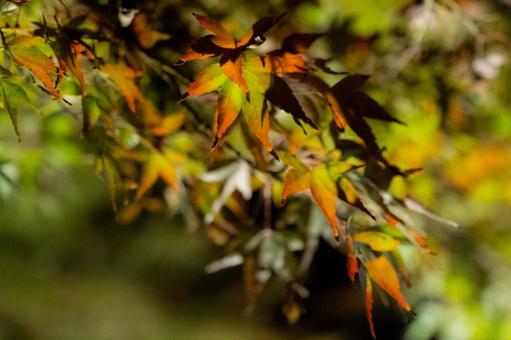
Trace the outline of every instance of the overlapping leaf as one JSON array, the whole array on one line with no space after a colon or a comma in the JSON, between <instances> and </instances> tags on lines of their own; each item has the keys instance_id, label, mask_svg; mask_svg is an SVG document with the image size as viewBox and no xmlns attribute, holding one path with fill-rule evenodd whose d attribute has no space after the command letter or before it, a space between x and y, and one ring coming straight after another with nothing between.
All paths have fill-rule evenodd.
<instances>
[{"instance_id":1,"label":"overlapping leaf","mask_svg":"<svg viewBox=\"0 0 511 340\"><path fill-rule=\"evenodd\" d=\"M136 195L137 199L140 199L157 181L159 177L169 186L178 191L179 189L175 167L176 159L176 155L168 149L165 149L161 152L155 151L150 153L147 160L145 162Z\"/></svg>"},{"instance_id":2,"label":"overlapping leaf","mask_svg":"<svg viewBox=\"0 0 511 340\"><path fill-rule=\"evenodd\" d=\"M331 228L333 236L338 240L340 236L339 229L340 225L337 216L336 202L337 194L337 188L328 171L328 168L324 165L318 166L311 170L304 165L290 167L287 172L284 179L284 186L281 200L285 201L290 196L309 189L315 201L322 211L326 218Z\"/></svg>"},{"instance_id":3,"label":"overlapping leaf","mask_svg":"<svg viewBox=\"0 0 511 340\"><path fill-rule=\"evenodd\" d=\"M56 79L58 72L58 68L51 59L46 54L42 52L41 47L44 43L43 39L36 36L24 35L17 35L8 41L8 46L11 57L18 66L27 68L42 84L45 90L49 92L53 96L58 99L63 98L56 86Z\"/></svg>"},{"instance_id":4,"label":"overlapping leaf","mask_svg":"<svg viewBox=\"0 0 511 340\"><path fill-rule=\"evenodd\" d=\"M181 57L181 61L184 62L201 58L206 58L216 56L221 56L220 61L220 66L224 72L228 77L242 88L244 92L248 92L248 86L244 79L242 71L242 62L241 55L250 47L262 44L265 40L265 35L271 28L275 26L282 16L274 17L266 17L259 20L243 35L241 39L237 40L218 22L212 19L202 15L194 14L200 25L213 34L201 38L194 42L185 54Z\"/></svg>"},{"instance_id":5,"label":"overlapping leaf","mask_svg":"<svg viewBox=\"0 0 511 340\"><path fill-rule=\"evenodd\" d=\"M382 255L375 259L365 261L364 265L367 271L368 281L369 281L366 287L366 300L367 316L371 327L371 331L374 337L374 326L372 322L372 290L370 280L372 280L399 304L405 311L411 311L411 307L406 301L401 292L399 279L393 266L386 256Z\"/></svg>"},{"instance_id":6,"label":"overlapping leaf","mask_svg":"<svg viewBox=\"0 0 511 340\"><path fill-rule=\"evenodd\" d=\"M378 160L387 165L388 163L381 153L380 149L376 142L376 138L373 133L369 125L363 118L370 118L390 122L403 123L393 117L388 112L369 96L360 90L362 86L367 80L369 76L357 75L349 75L334 85L330 90L331 97L329 98L335 123L339 129L343 130L347 124L363 141L366 147Z\"/></svg>"},{"instance_id":7,"label":"overlapping leaf","mask_svg":"<svg viewBox=\"0 0 511 340\"><path fill-rule=\"evenodd\" d=\"M112 81L117 87L125 99L129 109L133 112L136 112L136 103L145 100L139 88L135 82L135 80L143 74L135 70L124 64L107 64L102 67L102 71L108 75Z\"/></svg>"}]
</instances>

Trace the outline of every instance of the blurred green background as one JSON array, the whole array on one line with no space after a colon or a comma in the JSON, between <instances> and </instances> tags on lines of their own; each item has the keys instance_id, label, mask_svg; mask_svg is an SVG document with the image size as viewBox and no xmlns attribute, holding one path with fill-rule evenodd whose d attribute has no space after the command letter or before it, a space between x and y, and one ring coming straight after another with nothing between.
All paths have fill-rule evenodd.
<instances>
[{"instance_id":1,"label":"blurred green background","mask_svg":"<svg viewBox=\"0 0 511 340\"><path fill-rule=\"evenodd\" d=\"M273 0L269 1L207 0L201 1L171 2L175 21L165 20L160 30L175 34L170 44L184 48L191 37L202 33L192 22L191 11L201 11L217 17L233 30L246 27L260 16L289 12L275 34L280 36L293 31L327 33L310 51L315 57L335 57L330 66L337 70L371 74L371 94L408 126L388 125L374 127L388 159L403 168L425 168L406 182L396 179L390 189L397 197L413 196L439 214L460 223L458 230L435 226L427 228L435 256L425 256L406 248L402 251L412 274L413 288L405 291L417 314L413 319L378 303L374 314L379 338L434 339L511 339L511 306L509 302L511 282L511 106L509 87L511 83L511 2L504 0L472 1ZM55 102L42 100L36 91L30 95L32 106L22 110L19 121L24 141L18 143L6 112L0 113L0 339L289 339L369 339L361 291L347 281L343 256L321 244L307 284L312 294L305 306L307 312L298 325L288 327L280 311L285 289L276 281L265 289L254 313L245 317L240 269L231 269L215 274L206 274L203 267L223 253L208 240L203 230L191 232L180 219L164 212L145 214L129 225L117 225L106 186L95 173L92 149L80 136L81 120L76 112ZM191 24L195 31L176 35L175 27L180 21Z\"/></svg>"}]
</instances>

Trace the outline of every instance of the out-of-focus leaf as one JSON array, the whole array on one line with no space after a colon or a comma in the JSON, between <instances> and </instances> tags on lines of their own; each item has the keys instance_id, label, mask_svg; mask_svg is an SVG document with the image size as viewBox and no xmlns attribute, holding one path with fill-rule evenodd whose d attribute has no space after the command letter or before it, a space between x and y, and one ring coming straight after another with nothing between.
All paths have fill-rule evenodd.
<instances>
[{"instance_id":1,"label":"out-of-focus leaf","mask_svg":"<svg viewBox=\"0 0 511 340\"><path fill-rule=\"evenodd\" d=\"M114 162L111 157L107 156L108 155L104 155L97 159L96 168L97 173L103 172L108 186L112 203L113 208L116 213L117 211L117 193L120 187L120 178L119 173Z\"/></svg>"},{"instance_id":2,"label":"out-of-focus leaf","mask_svg":"<svg viewBox=\"0 0 511 340\"><path fill-rule=\"evenodd\" d=\"M206 215L205 220L208 224L212 222L217 214L231 195L237 190L241 193L244 199L247 200L252 197L252 190L250 180L250 167L245 161L238 161L240 162L233 163L222 168L207 173L201 176L201 180L208 182L219 182L225 180L224 186L222 192L213 203L210 212Z\"/></svg>"},{"instance_id":3,"label":"out-of-focus leaf","mask_svg":"<svg viewBox=\"0 0 511 340\"><path fill-rule=\"evenodd\" d=\"M82 107L83 117L82 130L82 134L86 135L89 132L90 128L94 127L100 116L102 111L96 98L90 95L83 95L82 98Z\"/></svg>"},{"instance_id":4,"label":"out-of-focus leaf","mask_svg":"<svg viewBox=\"0 0 511 340\"><path fill-rule=\"evenodd\" d=\"M136 103L144 101L144 98L139 88L135 82L135 80L142 75L140 72L135 70L124 64L106 64L100 69L109 76L112 81L117 87L125 99L129 109L133 112L136 112Z\"/></svg>"},{"instance_id":5,"label":"out-of-focus leaf","mask_svg":"<svg viewBox=\"0 0 511 340\"><path fill-rule=\"evenodd\" d=\"M158 125L153 126L151 129L151 135L162 137L167 135L180 129L186 119L186 111L182 110L176 113L165 116Z\"/></svg>"},{"instance_id":6,"label":"out-of-focus leaf","mask_svg":"<svg viewBox=\"0 0 511 340\"><path fill-rule=\"evenodd\" d=\"M284 202L287 198L287 197L306 190L310 188L311 182L311 175L308 170L302 171L292 168L290 168L287 172L284 179L284 187L282 195L282 201Z\"/></svg>"},{"instance_id":7,"label":"out-of-focus leaf","mask_svg":"<svg viewBox=\"0 0 511 340\"><path fill-rule=\"evenodd\" d=\"M147 15L144 13L139 13L134 19L132 25L133 30L141 46L146 49L149 49L156 45L159 41L166 40L170 39L170 35L152 30L149 28Z\"/></svg>"},{"instance_id":8,"label":"out-of-focus leaf","mask_svg":"<svg viewBox=\"0 0 511 340\"><path fill-rule=\"evenodd\" d=\"M369 245L371 249L375 251L386 252L395 250L399 244L399 240L395 239L391 236L381 232L371 231L361 232L354 235L354 241L362 243Z\"/></svg>"},{"instance_id":9,"label":"out-of-focus leaf","mask_svg":"<svg viewBox=\"0 0 511 340\"><path fill-rule=\"evenodd\" d=\"M175 165L173 162L172 156L169 151L165 150L162 153L158 152L151 152L148 158L145 162L136 196L139 200L155 183L161 177L164 182L175 190L179 190L179 186L177 184L177 179Z\"/></svg>"},{"instance_id":10,"label":"out-of-focus leaf","mask_svg":"<svg viewBox=\"0 0 511 340\"><path fill-rule=\"evenodd\" d=\"M56 87L56 83L53 77L57 75L58 69L51 59L41 51L40 46L45 43L43 39L35 36L18 35L11 39L8 44L10 53L15 63L22 67L26 67L36 78L40 80L46 90L56 98L61 100L62 96Z\"/></svg>"},{"instance_id":11,"label":"out-of-focus leaf","mask_svg":"<svg viewBox=\"0 0 511 340\"><path fill-rule=\"evenodd\" d=\"M21 140L21 136L18 125L18 108L23 102L28 103L28 98L24 89L20 85L7 81L3 81L1 84L3 100L3 104L10 117L16 134L19 142Z\"/></svg>"},{"instance_id":12,"label":"out-of-focus leaf","mask_svg":"<svg viewBox=\"0 0 511 340\"><path fill-rule=\"evenodd\" d=\"M293 325L297 323L300 319L302 313L302 309L299 304L295 301L293 300L294 301L289 301L285 303L282 307L282 312L286 318L289 324Z\"/></svg>"},{"instance_id":13,"label":"out-of-focus leaf","mask_svg":"<svg viewBox=\"0 0 511 340\"><path fill-rule=\"evenodd\" d=\"M244 260L244 259L242 255L237 253L233 253L233 254L228 255L218 260L216 260L207 265L205 269L206 273L214 273L224 269L237 266L242 264Z\"/></svg>"},{"instance_id":14,"label":"out-of-focus leaf","mask_svg":"<svg viewBox=\"0 0 511 340\"><path fill-rule=\"evenodd\" d=\"M71 41L65 33L62 33L58 38L57 44L54 50L58 60L60 69L59 70L58 80L60 80L67 71L69 71L75 76L79 83L82 92L85 97L87 94L87 86L81 64L84 59L84 54L88 56L90 59L94 59L94 56L83 43L76 40Z\"/></svg>"}]
</instances>

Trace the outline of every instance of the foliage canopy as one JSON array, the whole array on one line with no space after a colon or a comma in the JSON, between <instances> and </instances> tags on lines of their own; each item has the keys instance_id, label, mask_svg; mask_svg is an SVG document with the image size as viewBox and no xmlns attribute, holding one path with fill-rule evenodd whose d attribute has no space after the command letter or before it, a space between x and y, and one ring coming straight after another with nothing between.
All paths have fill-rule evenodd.
<instances>
[{"instance_id":1,"label":"foliage canopy","mask_svg":"<svg viewBox=\"0 0 511 340\"><path fill-rule=\"evenodd\" d=\"M308 296L303 283L320 238L346 254L349 278L363 287L370 330L375 337L372 319L373 291L377 286L407 313L412 310L401 289L410 281L400 254L400 245L414 245L419 252L430 253L425 233L415 222L416 216L452 225L410 198L392 196L387 189L395 178L405 178L421 169L401 169L388 161L372 127L378 124L404 124L368 94L369 76L338 71L328 65L330 60L309 55L308 51L323 35L319 33L288 32L284 37L272 33L286 28L286 15L262 17L240 35L233 34L218 21L207 15L192 14L205 35L187 43L188 47L173 43L175 31L158 32L164 9L151 2L145 8L118 8L116 4L90 0L58 4L33 23L19 22L19 12L30 11L31 2L8 0L2 3L1 33L4 57L1 72L2 109L10 116L16 135L22 140L20 108L28 105L41 91L64 110L81 116L82 136L95 154L95 170L107 183L119 223L131 223L143 210L156 211L163 209L166 202L194 228L202 226L214 242L225 247L226 256L209 264L207 271L212 272L242 264L248 308L252 308L267 281L274 277L286 284L288 295L282 310L290 323L297 322L302 312L300 301Z\"/></svg>"}]
</instances>

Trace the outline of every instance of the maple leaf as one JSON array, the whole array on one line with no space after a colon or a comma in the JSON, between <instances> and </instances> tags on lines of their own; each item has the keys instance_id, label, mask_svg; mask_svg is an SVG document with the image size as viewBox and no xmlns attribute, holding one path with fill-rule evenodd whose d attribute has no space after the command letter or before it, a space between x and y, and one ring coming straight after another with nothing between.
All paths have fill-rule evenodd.
<instances>
[{"instance_id":1,"label":"maple leaf","mask_svg":"<svg viewBox=\"0 0 511 340\"><path fill-rule=\"evenodd\" d=\"M393 266L386 256L382 255L377 258L372 260L367 260L364 264L371 279L375 281L386 293L396 300L396 301L405 311L411 311L411 307L406 301L400 290L400 286L399 279Z\"/></svg>"},{"instance_id":2,"label":"maple leaf","mask_svg":"<svg viewBox=\"0 0 511 340\"><path fill-rule=\"evenodd\" d=\"M275 50L268 53L263 56L264 63L274 72L279 74L290 73L301 73L310 70L314 63L309 61L304 54L315 41L323 35L319 34L297 33L299 34L293 34L285 38L280 49Z\"/></svg>"},{"instance_id":3,"label":"maple leaf","mask_svg":"<svg viewBox=\"0 0 511 340\"><path fill-rule=\"evenodd\" d=\"M284 180L284 186L282 196L283 203L290 196L309 189L314 200L325 216L331 228L333 236L338 240L340 236L339 231L339 223L336 212L336 207L337 189L335 183L330 176L328 169L325 165L320 165L311 170L296 159L290 162L289 157L280 152L279 155L290 167L286 173Z\"/></svg>"},{"instance_id":4,"label":"maple leaf","mask_svg":"<svg viewBox=\"0 0 511 340\"><path fill-rule=\"evenodd\" d=\"M5 109L9 115L19 142L21 142L21 136L18 124L18 107L30 101L23 87L17 84L7 80L3 79L0 85L1 89L2 105Z\"/></svg>"},{"instance_id":5,"label":"maple leaf","mask_svg":"<svg viewBox=\"0 0 511 340\"><path fill-rule=\"evenodd\" d=\"M251 54L240 57L244 59L242 70L243 78L246 83L248 92L246 92L224 72L219 63L212 64L199 73L189 86L182 98L218 91L218 103L213 126L214 132L214 140L213 147L222 138L241 112L251 131L259 140L267 151L272 153L273 149L268 137L270 126L270 119L269 110L266 104L267 100L274 105L291 114L298 125L302 126L302 121L317 129L315 124L305 113L293 92L282 78L269 74L258 55Z\"/></svg>"},{"instance_id":6,"label":"maple leaf","mask_svg":"<svg viewBox=\"0 0 511 340\"><path fill-rule=\"evenodd\" d=\"M218 91L218 103L213 126L214 131L214 140L213 147L222 138L241 112L249 125L250 129L268 151L272 151L272 146L268 138L268 133L270 128L269 113L265 105L265 93L270 84L270 76L264 69L260 60L257 56L248 56L243 66L242 70L248 91L247 93L223 71L219 63L215 63L209 66L196 76L195 81L190 84L184 97L199 95L215 91Z\"/></svg>"},{"instance_id":7,"label":"maple leaf","mask_svg":"<svg viewBox=\"0 0 511 340\"><path fill-rule=\"evenodd\" d=\"M165 116L159 119L158 123L151 127L151 133L153 136L162 137L166 136L171 133L177 131L182 126L185 121L186 117L186 111L183 110L176 113Z\"/></svg>"},{"instance_id":8,"label":"maple leaf","mask_svg":"<svg viewBox=\"0 0 511 340\"><path fill-rule=\"evenodd\" d=\"M401 307L407 311L411 311L411 308L401 293L399 279L394 268L388 258L382 255L377 258L364 262L364 265L367 271L366 278L366 309L367 317L370 327L371 333L375 338L375 333L372 315L372 307L373 303L371 279L375 281L378 285L381 288L389 295L396 300Z\"/></svg>"},{"instance_id":9,"label":"maple leaf","mask_svg":"<svg viewBox=\"0 0 511 340\"><path fill-rule=\"evenodd\" d=\"M45 91L46 90L57 99L62 99L62 95L56 87L56 80L53 79L54 75L58 75L58 68L48 56L42 52L40 48L44 42L42 38L34 36L18 35L8 41L8 50L13 60L18 66L27 68L44 86Z\"/></svg>"},{"instance_id":10,"label":"maple leaf","mask_svg":"<svg viewBox=\"0 0 511 340\"><path fill-rule=\"evenodd\" d=\"M372 250L382 252L386 252L396 250L400 242L396 239L386 233L374 231L366 231L355 234L353 238L357 242L367 244Z\"/></svg>"},{"instance_id":11,"label":"maple leaf","mask_svg":"<svg viewBox=\"0 0 511 340\"><path fill-rule=\"evenodd\" d=\"M139 44L145 49L149 49L155 46L159 41L166 40L170 39L170 35L163 33L151 30L148 25L148 18L146 13L141 13L136 15L133 21L132 26L133 31L137 37Z\"/></svg>"},{"instance_id":12,"label":"maple leaf","mask_svg":"<svg viewBox=\"0 0 511 340\"><path fill-rule=\"evenodd\" d=\"M197 14L193 14L201 26L213 34L201 38L194 42L185 54L181 56L181 61L185 62L201 58L207 58L216 56L220 56L220 66L225 73L230 78L242 88L244 92L248 92L248 86L244 79L242 71L242 61L241 56L248 48L262 44L265 40L265 34L278 23L284 14L277 17L264 17L252 25L242 37L241 39L237 40L218 22L205 16Z\"/></svg>"},{"instance_id":13,"label":"maple leaf","mask_svg":"<svg viewBox=\"0 0 511 340\"><path fill-rule=\"evenodd\" d=\"M298 125L304 129L301 123L301 120L317 130L316 124L307 116L294 94L292 90L286 82L280 76L273 75L271 85L266 93L266 96L271 103L292 115L294 120Z\"/></svg>"},{"instance_id":14,"label":"maple leaf","mask_svg":"<svg viewBox=\"0 0 511 340\"><path fill-rule=\"evenodd\" d=\"M108 75L110 79L116 86L125 99L129 109L133 112L136 112L136 106L137 102L141 102L145 101L142 93L139 88L135 82L135 80L142 75L141 72L135 70L124 64L107 64L102 66L101 70Z\"/></svg>"},{"instance_id":15,"label":"maple leaf","mask_svg":"<svg viewBox=\"0 0 511 340\"><path fill-rule=\"evenodd\" d=\"M169 186L178 192L179 189L175 167L176 161L179 161L180 157L176 154L168 149L164 148L161 152L157 151L152 151L144 163L144 165L140 181L136 194L137 200L140 200L145 193L157 182L158 178L160 178Z\"/></svg>"},{"instance_id":16,"label":"maple leaf","mask_svg":"<svg viewBox=\"0 0 511 340\"><path fill-rule=\"evenodd\" d=\"M87 94L87 87L84 74L81 67L81 64L84 59L85 51L91 60L95 57L92 54L84 44L77 40L75 40L66 43L64 39L58 39L58 46L55 50L59 64L59 79L69 70L74 75L78 81L83 94L85 97Z\"/></svg>"},{"instance_id":17,"label":"maple leaf","mask_svg":"<svg viewBox=\"0 0 511 340\"><path fill-rule=\"evenodd\" d=\"M216 182L225 181L222 192L214 202L213 202L211 210L206 216L205 220L207 224L211 223L222 208L226 202L235 191L239 191L245 200L249 200L252 196L252 190L250 181L251 175L250 177L251 172L250 167L245 161L238 161L216 170L206 173L201 176L201 179L206 182Z\"/></svg>"},{"instance_id":18,"label":"maple leaf","mask_svg":"<svg viewBox=\"0 0 511 340\"><path fill-rule=\"evenodd\" d=\"M368 321L371 334L373 338L376 338L376 334L373 319L372 313L373 309L373 294L372 283L370 277L366 273L365 294L366 316Z\"/></svg>"},{"instance_id":19,"label":"maple leaf","mask_svg":"<svg viewBox=\"0 0 511 340\"><path fill-rule=\"evenodd\" d=\"M117 221L122 224L128 224L134 221L140 214L143 210L147 210L151 212L155 212L163 210L165 207L165 203L161 199L149 197L147 197L131 203L122 208L119 212L117 216Z\"/></svg>"},{"instance_id":20,"label":"maple leaf","mask_svg":"<svg viewBox=\"0 0 511 340\"><path fill-rule=\"evenodd\" d=\"M359 209L360 210L365 213L369 216L374 220L376 219L372 212L367 209L367 208L361 199L359 193L355 187L348 178L342 177L338 184L338 197L343 201L349 205ZM340 149L344 153L344 149Z\"/></svg>"},{"instance_id":21,"label":"maple leaf","mask_svg":"<svg viewBox=\"0 0 511 340\"><path fill-rule=\"evenodd\" d=\"M347 267L348 275L350 279L354 284L355 280L355 276L359 270L358 260L357 259L355 253L354 244L353 239L351 235L348 235L346 241L346 245Z\"/></svg>"},{"instance_id":22,"label":"maple leaf","mask_svg":"<svg viewBox=\"0 0 511 340\"><path fill-rule=\"evenodd\" d=\"M335 123L339 129L343 130L347 124L363 141L368 150L379 160L386 165L388 164L376 142L376 138L373 133L370 126L363 118L370 118L390 122L403 123L389 114L388 112L369 96L360 90L361 86L367 81L368 76L356 74L348 76L337 83L331 88L327 96L332 108Z\"/></svg>"}]
</instances>

